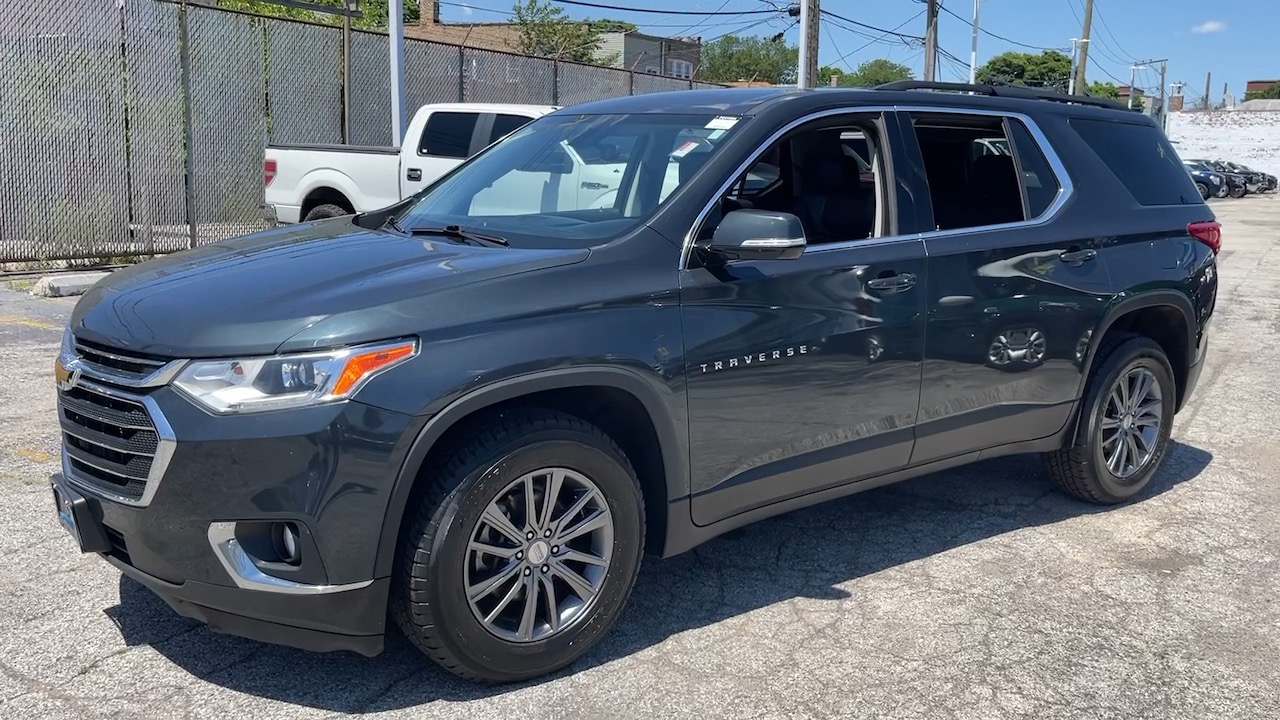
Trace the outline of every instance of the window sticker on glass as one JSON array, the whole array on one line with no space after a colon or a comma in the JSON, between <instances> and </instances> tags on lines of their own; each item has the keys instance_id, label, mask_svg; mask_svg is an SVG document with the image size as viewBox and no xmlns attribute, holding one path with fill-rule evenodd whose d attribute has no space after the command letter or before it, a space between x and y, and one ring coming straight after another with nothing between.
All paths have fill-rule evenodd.
<instances>
[{"instance_id":1,"label":"window sticker on glass","mask_svg":"<svg viewBox=\"0 0 1280 720\"><path fill-rule=\"evenodd\" d=\"M678 158L682 158L698 147L699 143L691 140L683 143L675 150L671 153L671 157Z\"/></svg>"},{"instance_id":2,"label":"window sticker on glass","mask_svg":"<svg viewBox=\"0 0 1280 720\"><path fill-rule=\"evenodd\" d=\"M739 118L728 116L717 116L706 124L705 129L718 130L728 130L733 128L738 123Z\"/></svg>"}]
</instances>

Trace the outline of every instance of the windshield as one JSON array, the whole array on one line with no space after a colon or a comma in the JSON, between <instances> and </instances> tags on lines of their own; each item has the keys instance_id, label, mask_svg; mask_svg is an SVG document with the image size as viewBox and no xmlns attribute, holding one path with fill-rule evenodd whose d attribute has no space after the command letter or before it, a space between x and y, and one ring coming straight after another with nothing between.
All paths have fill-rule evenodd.
<instances>
[{"instance_id":1,"label":"windshield","mask_svg":"<svg viewBox=\"0 0 1280 720\"><path fill-rule=\"evenodd\" d=\"M739 124L739 118L709 115L620 114L548 116L525 126L446 176L398 214L396 223L406 231L453 226L502 237L516 247L583 247L624 234L646 220L721 147Z\"/></svg>"}]
</instances>

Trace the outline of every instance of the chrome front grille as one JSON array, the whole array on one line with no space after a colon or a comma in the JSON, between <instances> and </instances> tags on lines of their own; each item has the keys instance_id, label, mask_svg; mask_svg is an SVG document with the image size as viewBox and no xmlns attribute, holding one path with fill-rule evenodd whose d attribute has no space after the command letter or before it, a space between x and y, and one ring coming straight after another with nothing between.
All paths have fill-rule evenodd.
<instances>
[{"instance_id":1,"label":"chrome front grille","mask_svg":"<svg viewBox=\"0 0 1280 720\"><path fill-rule=\"evenodd\" d=\"M78 372L72 383L58 389L58 409L62 437L64 473L69 480L85 489L124 503L141 506L149 503L173 449L174 437L157 405L145 392L174 367L176 361L136 356L76 341Z\"/></svg>"},{"instance_id":2,"label":"chrome front grille","mask_svg":"<svg viewBox=\"0 0 1280 720\"><path fill-rule=\"evenodd\" d=\"M97 344L84 341L77 338L74 345L75 352L86 367L97 370L99 374L130 385L143 381L155 375L169 364L171 360L138 354L126 353Z\"/></svg>"}]
</instances>

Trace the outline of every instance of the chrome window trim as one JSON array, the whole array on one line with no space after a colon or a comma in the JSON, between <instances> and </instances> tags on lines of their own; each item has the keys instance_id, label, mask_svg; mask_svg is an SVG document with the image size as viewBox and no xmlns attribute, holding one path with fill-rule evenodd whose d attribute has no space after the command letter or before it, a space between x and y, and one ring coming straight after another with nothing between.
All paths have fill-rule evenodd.
<instances>
[{"instance_id":1,"label":"chrome window trim","mask_svg":"<svg viewBox=\"0 0 1280 720\"><path fill-rule=\"evenodd\" d=\"M1045 157L1059 184L1058 194L1046 210L1034 219L1008 223L898 235L892 235L805 247L805 254L898 243L968 235L974 233L1041 226L1053 220L1074 193L1074 186L1065 166L1046 136L1035 121L1024 113L1001 109L959 108L940 106L894 105L867 105L834 108L808 114L788 123L772 134L752 152L724 182L698 215L683 239L678 271L687 270L697 234L717 202L725 195L736 179L749 170L767 149L787 133L804 124L838 115L872 113L929 113L945 115L976 115L1015 119L1022 122Z\"/></svg>"},{"instance_id":2,"label":"chrome window trim","mask_svg":"<svg viewBox=\"0 0 1280 720\"><path fill-rule=\"evenodd\" d=\"M209 543L220 562L237 587L244 589L293 595L314 595L335 593L365 588L373 584L373 579L340 585L320 585L300 583L268 575L260 570L235 539L235 522L215 522L210 524L207 533Z\"/></svg>"},{"instance_id":3,"label":"chrome window trim","mask_svg":"<svg viewBox=\"0 0 1280 720\"><path fill-rule=\"evenodd\" d=\"M95 393L139 404L144 408L155 427L158 438L157 446L142 494L138 499L129 498L112 492L78 476L72 466L70 456L66 449L66 443L62 440L61 457L63 474L71 484L81 491L122 504L137 507L145 507L150 504L167 469L176 447L176 436L154 399L146 395L139 395L106 387L82 378L78 384ZM59 402L59 431L66 432L62 427L61 404Z\"/></svg>"}]
</instances>

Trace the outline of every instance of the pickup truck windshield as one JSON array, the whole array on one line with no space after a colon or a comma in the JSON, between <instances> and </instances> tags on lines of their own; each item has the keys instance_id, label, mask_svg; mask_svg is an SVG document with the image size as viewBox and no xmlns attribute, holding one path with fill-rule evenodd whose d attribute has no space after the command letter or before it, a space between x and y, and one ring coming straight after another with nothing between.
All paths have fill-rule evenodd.
<instances>
[{"instance_id":1,"label":"pickup truck windshield","mask_svg":"<svg viewBox=\"0 0 1280 720\"><path fill-rule=\"evenodd\" d=\"M721 147L738 125L740 118L703 115L622 114L549 116L527 125L464 164L426 191L398 215L397 224L408 232L418 228L451 226L502 237L514 246L537 247L585 246L616 237L644 222Z\"/></svg>"}]
</instances>

